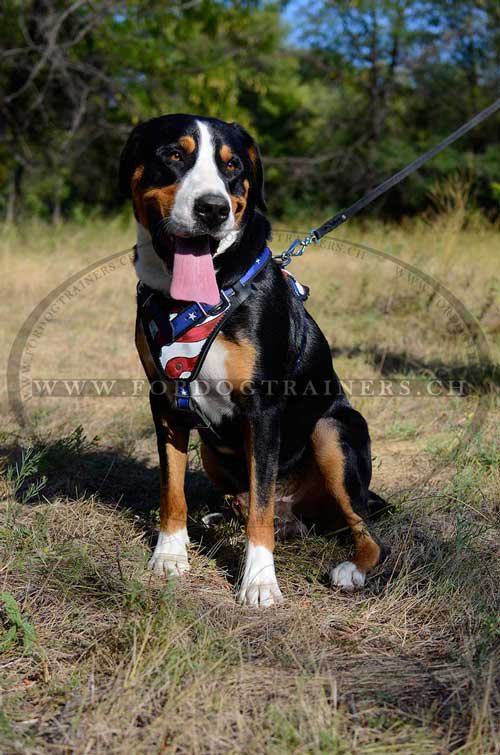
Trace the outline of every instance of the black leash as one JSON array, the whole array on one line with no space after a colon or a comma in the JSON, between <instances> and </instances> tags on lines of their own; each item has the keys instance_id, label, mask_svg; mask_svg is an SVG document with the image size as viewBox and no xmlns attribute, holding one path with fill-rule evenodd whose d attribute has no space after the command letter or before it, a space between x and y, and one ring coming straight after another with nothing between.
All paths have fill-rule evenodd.
<instances>
[{"instance_id":1,"label":"black leash","mask_svg":"<svg viewBox=\"0 0 500 755\"><path fill-rule=\"evenodd\" d=\"M313 242L318 242L323 237L338 227L391 188L403 180L451 144L487 118L492 115L500 109L500 99L497 100L481 111L439 143L392 176L370 191L363 197L312 231L303 239L296 239L287 250L278 256L283 268L291 262L292 257L302 255L306 247Z\"/></svg>"}]
</instances>

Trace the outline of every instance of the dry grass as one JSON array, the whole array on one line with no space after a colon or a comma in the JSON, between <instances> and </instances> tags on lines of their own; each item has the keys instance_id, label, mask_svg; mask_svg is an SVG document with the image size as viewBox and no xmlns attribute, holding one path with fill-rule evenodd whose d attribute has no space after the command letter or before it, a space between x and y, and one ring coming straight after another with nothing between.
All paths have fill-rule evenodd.
<instances>
[{"instance_id":1,"label":"dry grass","mask_svg":"<svg viewBox=\"0 0 500 755\"><path fill-rule=\"evenodd\" d=\"M282 609L257 612L237 607L232 599L244 542L240 523L228 513L218 528L206 530L200 517L222 503L200 472L195 442L187 493L191 503L192 571L182 583L163 583L145 572L156 521L156 459L147 398L41 399L27 406L31 429L21 430L5 407L1 449L5 464L0 509L0 590L17 600L17 618L4 600L0 615L0 751L7 753L236 753L491 753L499 750L495 650L498 639L498 496L500 477L497 411L493 406L469 445L456 454L449 451L466 430L479 400L474 392L466 397L354 397L353 402L369 418L374 442L375 490L384 491L394 504L394 513L372 526L391 547L391 555L356 596L331 591L324 579L328 566L348 554L350 545L316 536L277 544L277 570L287 602ZM463 370L486 401L496 377L492 364L472 371L468 339L439 310L435 295L399 275L395 264L314 249L292 271L312 288L311 308L333 347L337 369L343 378L418 377ZM440 216L398 226L350 227L349 239L390 252L434 276L457 295L481 325L494 355L499 355L498 231L472 218L466 230L456 215L464 209L442 199ZM126 265L82 293L46 328L33 358L38 377L142 377L133 347L134 275ZM117 222L91 222L88 227L4 229L1 242L3 335L0 346L5 359L15 333L33 306L56 284L91 261L132 243L131 229Z\"/></svg>"}]
</instances>

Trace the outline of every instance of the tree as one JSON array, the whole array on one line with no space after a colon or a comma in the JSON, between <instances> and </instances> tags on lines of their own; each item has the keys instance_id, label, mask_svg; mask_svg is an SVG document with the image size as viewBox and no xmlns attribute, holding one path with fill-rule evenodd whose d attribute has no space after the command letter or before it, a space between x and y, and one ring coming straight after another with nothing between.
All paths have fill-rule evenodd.
<instances>
[{"instance_id":1,"label":"tree","mask_svg":"<svg viewBox=\"0 0 500 755\"><path fill-rule=\"evenodd\" d=\"M111 212L120 206L116 177L118 155L131 127L139 121L166 112L194 112L239 121L256 135L263 149L271 210L277 216L311 213L311 208L339 209L426 149L498 96L500 39L500 5L494 0L319 0L295 10L295 26L301 34L289 34L281 13L286 3L257 0L101 0L4 0L0 13L0 206L9 221L19 217L21 210L57 219L80 208ZM430 186L438 177L463 167L465 158L475 174L475 197L489 212L495 212L500 169L498 120L491 119L383 199L375 210L394 216L423 209Z\"/></svg>"}]
</instances>

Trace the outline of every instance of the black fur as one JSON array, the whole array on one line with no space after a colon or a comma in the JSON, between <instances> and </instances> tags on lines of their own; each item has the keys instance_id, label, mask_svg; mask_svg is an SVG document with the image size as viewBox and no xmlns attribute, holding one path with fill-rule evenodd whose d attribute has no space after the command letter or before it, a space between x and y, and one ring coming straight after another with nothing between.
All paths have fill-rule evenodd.
<instances>
[{"instance_id":1,"label":"black fur","mask_svg":"<svg viewBox=\"0 0 500 755\"><path fill-rule=\"evenodd\" d=\"M333 368L329 344L313 318L306 312L277 264L272 261L255 280L255 291L221 329L226 338L236 343L245 340L254 345L258 354L252 393L233 397L237 407L231 418L223 418L214 427L216 435L208 429L199 431L203 440L217 455L220 444L236 452L219 457L226 472L228 492L248 491L249 484L242 431L243 419L254 428L255 445L254 452L260 498L265 501L275 475L284 479L297 471L311 452L311 435L319 418L328 418L336 430L344 460L344 482L355 512L364 517L369 516L369 509L381 508L383 501L369 491L372 469L368 427L362 416L351 407ZM231 285L247 270L270 239L270 225L261 212L265 210L263 170L257 144L242 127L213 119L201 119L209 123L221 145L228 143L238 159L241 170L236 177L225 177L230 192L237 195L245 178L250 182L249 199L242 222L243 230L237 242L218 257L217 281L220 288ZM145 166L143 181L147 185L160 186L174 182L188 169L197 154L189 155L181 165L166 163L163 157L182 135L193 133L195 116L177 115L157 118L134 128L122 155L120 169L121 191L128 193L133 172L139 163ZM170 407L167 411L173 422L182 422L186 419Z\"/></svg>"},{"instance_id":2,"label":"black fur","mask_svg":"<svg viewBox=\"0 0 500 755\"><path fill-rule=\"evenodd\" d=\"M140 124L133 129L121 154L119 170L119 187L123 195L130 196L130 183L135 168L140 164L144 164L145 168L143 183L149 186L164 186L172 183L192 166L196 158L196 150L186 157L181 165L176 165L166 159L171 148L176 146L180 137L193 134L196 130L196 120L209 123L217 132L216 148L228 143L241 162L240 171L235 176L227 175L225 179L231 192L237 196L243 192L242 179L248 178L251 185L251 195L247 211L249 215L254 207L265 211L263 167L258 146L245 129L235 123L229 124L220 120L182 114L160 116ZM251 157L251 149L256 158L254 162Z\"/></svg>"}]
</instances>

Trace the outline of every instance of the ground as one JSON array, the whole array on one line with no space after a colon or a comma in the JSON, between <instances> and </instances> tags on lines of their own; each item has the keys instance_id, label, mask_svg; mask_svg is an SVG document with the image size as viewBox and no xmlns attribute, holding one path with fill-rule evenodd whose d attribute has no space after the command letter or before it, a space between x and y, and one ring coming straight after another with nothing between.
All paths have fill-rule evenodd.
<instances>
[{"instance_id":1,"label":"ground","mask_svg":"<svg viewBox=\"0 0 500 755\"><path fill-rule=\"evenodd\" d=\"M391 547L390 555L356 594L331 589L326 578L328 568L351 553L350 541L313 534L276 545L276 569L285 601L283 607L259 611L240 608L233 599L243 552L242 522L209 485L200 469L197 441L193 436L189 488L192 571L178 582L165 582L146 571L157 522L157 474L153 432L146 395L30 399L24 406L24 425L10 412L4 391L0 520L0 751L7 753L409 753L493 753L498 745L496 644L498 640L498 537L499 481L498 408L494 405L500 324L497 229L455 207L440 215L395 225L352 226L340 236L390 254L438 280L461 301L448 311L435 285L391 261L347 245L311 250L290 269L312 289L309 308L325 330L340 378L356 381L351 402L368 418L373 442L374 489L391 503L391 511L369 526ZM142 378L133 345L134 277L127 259L78 292L44 327L28 360L33 378ZM23 320L40 300L75 271L133 243L133 232L127 222L95 219L51 229L32 223L18 229L4 228L0 244L4 361ZM372 379L420 381L410 396L370 395ZM443 379L467 380L463 394L430 396L426 386L444 386ZM208 529L201 518L210 511L224 512L216 527ZM278 250L286 234L277 231L274 246Z\"/></svg>"}]
</instances>

